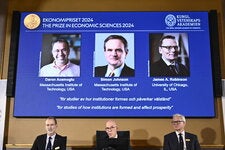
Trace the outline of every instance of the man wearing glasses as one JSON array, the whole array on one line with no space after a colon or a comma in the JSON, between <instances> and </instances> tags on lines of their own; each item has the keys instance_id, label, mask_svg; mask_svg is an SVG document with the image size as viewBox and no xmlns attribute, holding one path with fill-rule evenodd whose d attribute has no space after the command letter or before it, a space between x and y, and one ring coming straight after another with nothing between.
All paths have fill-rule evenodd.
<instances>
[{"instance_id":1,"label":"man wearing glasses","mask_svg":"<svg viewBox=\"0 0 225 150\"><path fill-rule=\"evenodd\" d=\"M186 132L184 129L186 122L186 120L184 116L180 114L174 114L173 117L173 119L171 123L175 131L168 134L164 136L163 150L201 150L200 145L198 141L198 140L197 136L191 133Z\"/></svg>"},{"instance_id":2,"label":"man wearing glasses","mask_svg":"<svg viewBox=\"0 0 225 150\"><path fill-rule=\"evenodd\" d=\"M179 47L176 40L174 36L170 35L165 35L167 36L164 36L160 39L159 44L158 50L161 55L161 58L157 61L151 64L150 71L151 76L189 76L189 73L187 69L184 65L177 61L178 57L179 49Z\"/></svg>"},{"instance_id":3,"label":"man wearing glasses","mask_svg":"<svg viewBox=\"0 0 225 150\"><path fill-rule=\"evenodd\" d=\"M96 150L131 150L130 143L130 132L128 131L118 131L118 127L115 121L113 120L108 120L105 125L105 131L97 131L96 134L97 138L96 143L97 143Z\"/></svg>"},{"instance_id":4,"label":"man wearing glasses","mask_svg":"<svg viewBox=\"0 0 225 150\"><path fill-rule=\"evenodd\" d=\"M117 130L118 128L116 122L113 120L109 120L106 122L106 126L105 129L107 134L109 138L118 138Z\"/></svg>"}]
</instances>

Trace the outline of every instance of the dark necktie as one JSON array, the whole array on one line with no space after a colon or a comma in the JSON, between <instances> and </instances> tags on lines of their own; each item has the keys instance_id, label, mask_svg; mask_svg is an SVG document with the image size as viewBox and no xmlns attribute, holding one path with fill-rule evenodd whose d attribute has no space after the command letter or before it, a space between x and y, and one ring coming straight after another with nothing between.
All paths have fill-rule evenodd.
<instances>
[{"instance_id":1,"label":"dark necktie","mask_svg":"<svg viewBox=\"0 0 225 150\"><path fill-rule=\"evenodd\" d=\"M169 67L173 75L177 75L178 74L176 69L175 65L169 65Z\"/></svg>"},{"instance_id":2,"label":"dark necktie","mask_svg":"<svg viewBox=\"0 0 225 150\"><path fill-rule=\"evenodd\" d=\"M179 133L179 150L184 150L184 144L183 140L182 135L183 134Z\"/></svg>"},{"instance_id":3,"label":"dark necktie","mask_svg":"<svg viewBox=\"0 0 225 150\"><path fill-rule=\"evenodd\" d=\"M114 75L114 72L111 72L109 75L109 77L114 77L115 73Z\"/></svg>"},{"instance_id":4,"label":"dark necktie","mask_svg":"<svg viewBox=\"0 0 225 150\"><path fill-rule=\"evenodd\" d=\"M51 150L51 140L52 138L50 136L49 138L46 150Z\"/></svg>"}]
</instances>

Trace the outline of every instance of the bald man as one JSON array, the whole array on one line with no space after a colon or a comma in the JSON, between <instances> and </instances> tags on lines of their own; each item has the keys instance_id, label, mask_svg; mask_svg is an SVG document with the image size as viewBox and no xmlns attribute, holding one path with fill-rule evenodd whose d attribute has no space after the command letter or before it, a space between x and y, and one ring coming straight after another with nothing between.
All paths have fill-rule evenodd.
<instances>
[{"instance_id":1,"label":"bald man","mask_svg":"<svg viewBox=\"0 0 225 150\"><path fill-rule=\"evenodd\" d=\"M105 127L106 125L105 129L107 134L109 138L118 138L118 134L117 133L118 127L115 121L113 120L109 120L107 121Z\"/></svg>"}]
</instances>

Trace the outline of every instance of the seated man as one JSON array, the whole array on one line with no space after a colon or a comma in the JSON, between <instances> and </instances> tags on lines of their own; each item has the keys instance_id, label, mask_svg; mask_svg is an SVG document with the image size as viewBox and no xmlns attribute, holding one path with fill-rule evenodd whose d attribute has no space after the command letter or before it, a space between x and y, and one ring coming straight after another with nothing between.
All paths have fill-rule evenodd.
<instances>
[{"instance_id":1,"label":"seated man","mask_svg":"<svg viewBox=\"0 0 225 150\"><path fill-rule=\"evenodd\" d=\"M106 126L105 131L98 131L96 132L97 144L97 150L130 150L130 136L129 131L118 131L118 127L115 121L111 120L109 120L106 122Z\"/></svg>"},{"instance_id":2,"label":"seated man","mask_svg":"<svg viewBox=\"0 0 225 150\"><path fill-rule=\"evenodd\" d=\"M185 116L184 116L180 114L174 114L171 122L173 127L175 131L172 132L165 135L164 137L163 150L201 150L201 148L198 140L197 135L187 132L186 132L184 128L185 128L186 122Z\"/></svg>"},{"instance_id":3,"label":"seated man","mask_svg":"<svg viewBox=\"0 0 225 150\"><path fill-rule=\"evenodd\" d=\"M118 127L115 121L113 120L109 120L106 122L106 126L105 129L107 134L109 138L118 138L118 132L117 134Z\"/></svg>"},{"instance_id":4,"label":"seated man","mask_svg":"<svg viewBox=\"0 0 225 150\"><path fill-rule=\"evenodd\" d=\"M56 133L57 125L58 127L56 118L52 117L48 117L45 122L45 128L47 132L48 133L37 136L35 140L31 149L32 150L66 150L66 144L67 138L60 135Z\"/></svg>"}]
</instances>

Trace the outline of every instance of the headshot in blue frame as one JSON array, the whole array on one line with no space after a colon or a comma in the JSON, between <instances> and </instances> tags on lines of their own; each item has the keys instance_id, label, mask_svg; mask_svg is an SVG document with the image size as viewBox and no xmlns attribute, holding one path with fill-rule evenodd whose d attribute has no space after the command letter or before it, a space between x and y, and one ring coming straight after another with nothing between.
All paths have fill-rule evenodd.
<instances>
[{"instance_id":1,"label":"headshot in blue frame","mask_svg":"<svg viewBox=\"0 0 225 150\"><path fill-rule=\"evenodd\" d=\"M189 59L187 49L187 45L185 48L185 45L181 36L180 35L178 36L181 46L178 45L178 41L174 35L170 34L165 34L163 35L162 35L157 45L153 49L151 60L150 72L150 76L177 76L175 77L182 76L188 76L190 75L188 67L189 65ZM155 48L160 57L155 61L153 60L155 56L154 53ZM150 40L152 40L151 38L150 36ZM153 43L152 41L152 45L154 45Z\"/></svg>"},{"instance_id":2,"label":"headshot in blue frame","mask_svg":"<svg viewBox=\"0 0 225 150\"><path fill-rule=\"evenodd\" d=\"M133 68L132 68L126 64L126 58L127 58L129 54L128 45L128 41L122 35L112 34L111 34L104 40L103 51L105 59L107 63L107 64L100 66L96 66L95 69L95 77L133 77L135 72Z\"/></svg>"},{"instance_id":3,"label":"headshot in blue frame","mask_svg":"<svg viewBox=\"0 0 225 150\"><path fill-rule=\"evenodd\" d=\"M69 42L66 40L68 39L60 38L52 42L52 49L47 51L51 51L51 56L52 54L53 59L50 63L43 66L41 68L39 72L39 77L79 77L80 75L80 66L76 64L74 64L70 58L71 50Z\"/></svg>"}]
</instances>

